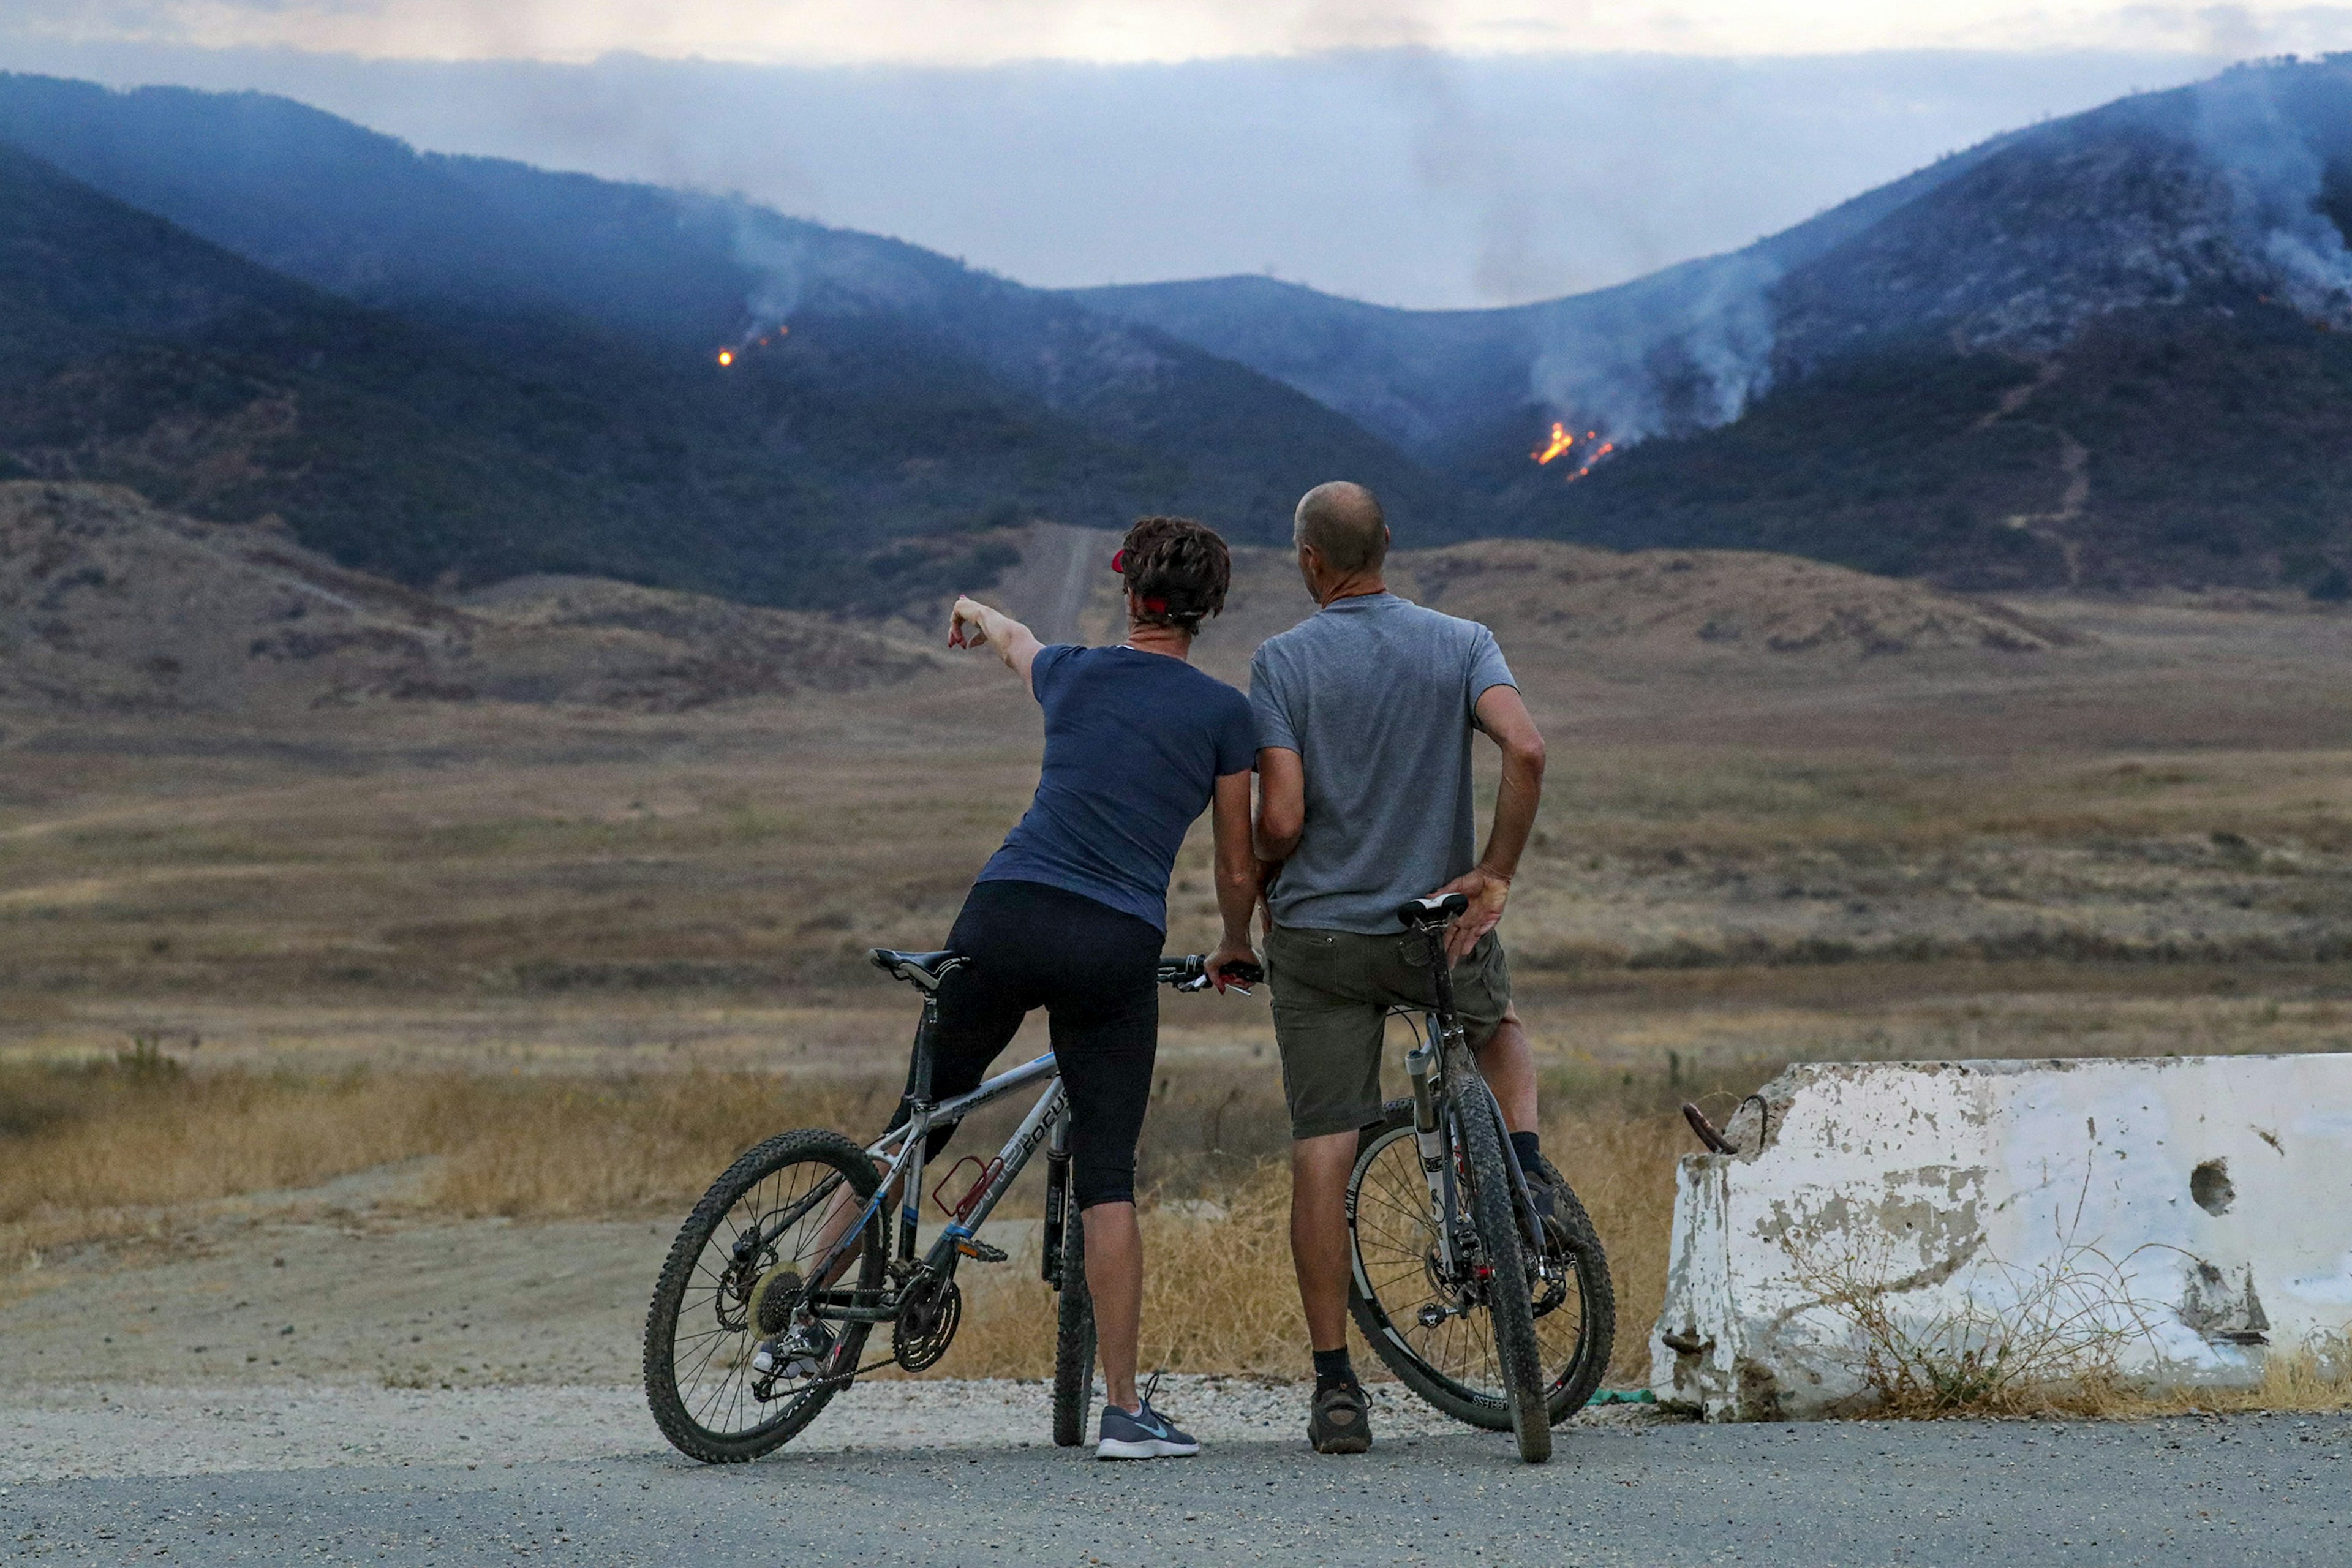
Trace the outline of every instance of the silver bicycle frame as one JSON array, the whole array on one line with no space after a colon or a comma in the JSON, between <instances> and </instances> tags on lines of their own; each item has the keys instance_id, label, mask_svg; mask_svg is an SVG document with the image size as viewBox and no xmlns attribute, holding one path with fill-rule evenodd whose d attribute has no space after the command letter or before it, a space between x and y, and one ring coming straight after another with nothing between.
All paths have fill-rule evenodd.
<instances>
[{"instance_id":1,"label":"silver bicycle frame","mask_svg":"<svg viewBox=\"0 0 2352 1568\"><path fill-rule=\"evenodd\" d=\"M865 1152L878 1163L887 1162L873 1201L845 1237L862 1230L903 1173L906 1182L900 1191L900 1225L897 1256L903 1261L912 1260L917 1240L928 1134L940 1127L954 1125L977 1109L1043 1081L1049 1085L1000 1152L991 1184L963 1219L951 1218L933 1247L937 1261L977 1232L1055 1124L1066 1115L1066 1097L1059 1081L1057 1059L1050 1052L980 1084L968 1093L933 1106L914 1106L908 1121L878 1137Z\"/></svg>"}]
</instances>

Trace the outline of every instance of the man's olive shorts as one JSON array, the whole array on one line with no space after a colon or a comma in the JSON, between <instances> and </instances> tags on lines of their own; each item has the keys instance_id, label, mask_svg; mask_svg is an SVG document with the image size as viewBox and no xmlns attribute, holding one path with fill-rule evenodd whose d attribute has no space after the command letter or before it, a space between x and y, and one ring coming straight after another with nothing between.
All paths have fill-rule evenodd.
<instances>
[{"instance_id":1,"label":"man's olive shorts","mask_svg":"<svg viewBox=\"0 0 2352 1568\"><path fill-rule=\"evenodd\" d=\"M1381 1070L1386 1010L1392 1005L1432 1006L1435 1001L1430 954L1443 947L1416 932L1376 935L1322 930L1276 927L1267 937L1266 955L1273 1011L1294 1140L1352 1131L1377 1121L1381 1110ZM1511 1003L1507 962L1496 934L1490 931L1452 972L1456 1013L1475 1049L1491 1038Z\"/></svg>"}]
</instances>

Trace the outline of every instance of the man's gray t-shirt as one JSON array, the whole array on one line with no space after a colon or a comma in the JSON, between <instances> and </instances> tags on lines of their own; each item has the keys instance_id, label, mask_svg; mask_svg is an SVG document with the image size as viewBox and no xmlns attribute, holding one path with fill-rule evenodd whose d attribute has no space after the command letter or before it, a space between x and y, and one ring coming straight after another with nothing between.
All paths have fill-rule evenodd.
<instances>
[{"instance_id":1,"label":"man's gray t-shirt","mask_svg":"<svg viewBox=\"0 0 2352 1568\"><path fill-rule=\"evenodd\" d=\"M1379 934L1399 931L1395 910L1469 871L1476 861L1471 742L1476 700L1491 687L1517 685L1488 628L1383 593L1337 600L1293 629L1265 641L1252 661L1251 698L1260 748L1290 748L1303 758L1306 807L1303 837L1270 894L1272 914L1280 926Z\"/></svg>"}]
</instances>

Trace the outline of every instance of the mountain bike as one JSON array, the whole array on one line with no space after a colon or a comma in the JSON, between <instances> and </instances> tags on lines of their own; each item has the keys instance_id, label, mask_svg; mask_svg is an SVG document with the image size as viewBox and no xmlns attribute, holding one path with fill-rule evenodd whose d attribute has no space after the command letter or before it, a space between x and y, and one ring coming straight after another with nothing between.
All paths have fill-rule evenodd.
<instances>
[{"instance_id":1,"label":"mountain bike","mask_svg":"<svg viewBox=\"0 0 2352 1568\"><path fill-rule=\"evenodd\" d=\"M1382 1120L1361 1132L1345 1201L1352 1250L1351 1312L1367 1342L1401 1380L1438 1408L1471 1426L1514 1432L1522 1458L1538 1464L1551 1454L1550 1427L1589 1402L1607 1367L1613 1345L1613 1295L1601 1244L1582 1205L1563 1182L1551 1189L1551 1215L1539 1213L1505 1127L1500 1106L1480 1072L1455 1014L1452 980L1441 951L1444 929L1467 908L1467 898L1456 894L1402 905L1398 919L1431 945L1435 1006L1395 1008L1415 1041L1403 1061L1412 1093L1384 1107Z\"/></svg>"},{"instance_id":2,"label":"mountain bike","mask_svg":"<svg viewBox=\"0 0 2352 1568\"><path fill-rule=\"evenodd\" d=\"M1093 1394L1097 1339L1084 1268L1084 1232L1070 1197L1069 1105L1050 1052L983 1082L969 1093L933 1104L931 1085L940 984L970 961L951 951L919 953L874 949L869 960L923 995L905 1103L907 1120L862 1148L835 1131L806 1129L778 1133L740 1156L697 1204L670 1247L647 1314L642 1359L646 1391L656 1425L680 1452L709 1463L749 1461L790 1441L860 1375L891 1364L919 1373L943 1358L962 1319L961 1262L1005 1263L1009 1255L980 1236L992 1212L1041 1147L1047 1156L1040 1273L1058 1293L1052 1436L1064 1447L1084 1442ZM1042 1085L1043 1092L994 1157L959 1160L932 1194L948 1221L919 1258L918 1221L929 1135L997 1100ZM1197 992L1212 984L1203 956L1160 960L1158 979L1180 991ZM792 1359L761 1351L797 1327L815 1345ZM861 1361L875 1330L888 1327L888 1354ZM1256 984L1254 966L1228 967L1227 983Z\"/></svg>"}]
</instances>

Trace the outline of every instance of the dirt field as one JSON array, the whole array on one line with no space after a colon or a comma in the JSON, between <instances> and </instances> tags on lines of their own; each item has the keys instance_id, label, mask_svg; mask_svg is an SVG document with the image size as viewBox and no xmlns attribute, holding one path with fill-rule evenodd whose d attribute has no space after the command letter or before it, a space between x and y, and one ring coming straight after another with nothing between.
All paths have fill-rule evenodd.
<instances>
[{"instance_id":1,"label":"dirt field","mask_svg":"<svg viewBox=\"0 0 2352 1568\"><path fill-rule=\"evenodd\" d=\"M1034 781L1035 710L994 667L909 662L897 682L651 712L593 705L360 700L263 718L26 707L0 712L0 1309L10 1378L47 1386L290 1379L428 1388L625 1383L654 1258L700 1184L760 1132L813 1119L878 1122L913 1020L909 998L861 964L868 944L931 945ZM1679 1099L1724 1110L1789 1059L2341 1049L2352 1005L2352 616L2250 603L1967 605L1745 558L1635 558L1612 587L1587 552L1522 561L1499 545L1418 560L1416 590L1494 621L1553 747L1543 825L1506 930L1547 1080L1548 1144L1594 1205L1618 1274L1626 1379L1660 1290ZM1278 1247L1279 1089L1262 1000L1169 998L1145 1173L1164 1200L1210 1198L1249 1231L1199 1248L1199 1219L1161 1215L1155 1257L1225 1258L1229 1310L1171 1289L1147 1351L1186 1371L1289 1371L1296 1332ZM1046 537L999 596L1065 635L1103 618L1090 535ZM1237 679L1255 640L1307 607L1278 560L1251 558L1203 662ZM1041 1365L1033 1288L1009 1282L941 1371L1026 1374ZM1205 947L1213 920L1203 841L1188 847L1171 903L1171 948ZM858 632L911 646L912 620Z\"/></svg>"}]
</instances>

